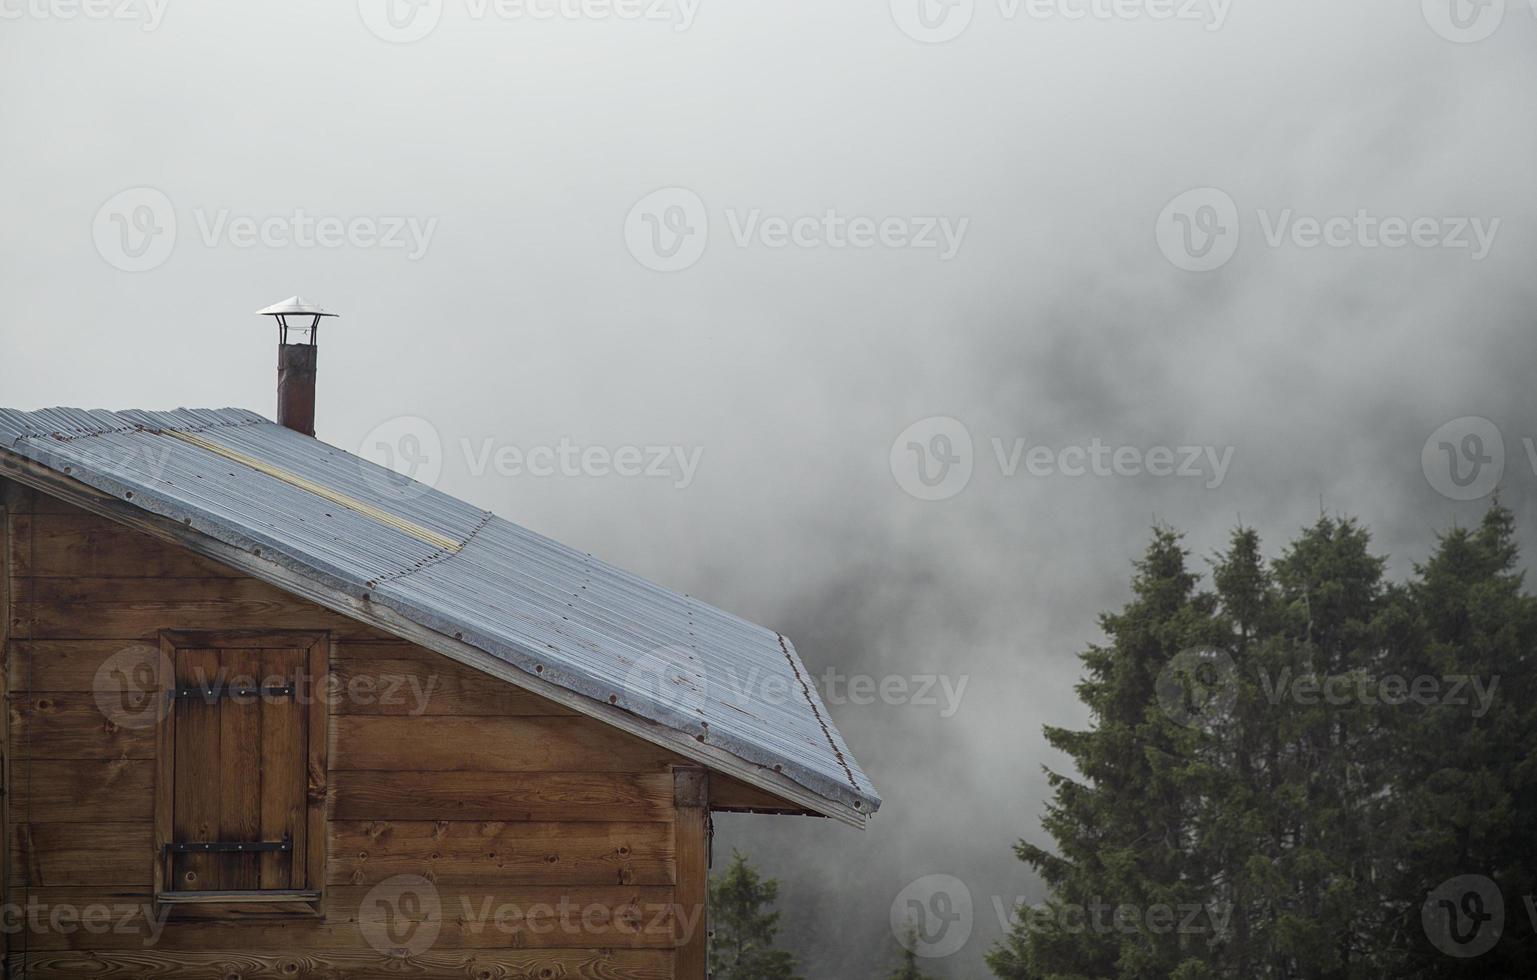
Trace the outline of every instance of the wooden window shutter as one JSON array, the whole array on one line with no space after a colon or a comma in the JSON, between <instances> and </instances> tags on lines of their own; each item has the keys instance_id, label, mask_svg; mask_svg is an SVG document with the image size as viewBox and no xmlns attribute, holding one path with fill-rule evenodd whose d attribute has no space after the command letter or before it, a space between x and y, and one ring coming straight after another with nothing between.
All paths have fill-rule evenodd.
<instances>
[{"instance_id":1,"label":"wooden window shutter","mask_svg":"<svg viewBox=\"0 0 1537 980\"><path fill-rule=\"evenodd\" d=\"M324 635L309 633L232 634L164 633L167 708L162 723L157 794L157 893L166 901L229 893L299 894L318 892L323 876L323 851L315 836L323 837L323 806L325 715L318 685L325 675L328 645Z\"/></svg>"}]
</instances>

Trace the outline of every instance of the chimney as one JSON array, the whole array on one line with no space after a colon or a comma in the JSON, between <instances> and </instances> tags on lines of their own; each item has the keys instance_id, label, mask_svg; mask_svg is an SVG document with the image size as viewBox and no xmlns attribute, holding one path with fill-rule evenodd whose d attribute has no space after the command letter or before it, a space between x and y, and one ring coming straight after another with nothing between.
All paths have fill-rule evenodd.
<instances>
[{"instance_id":1,"label":"chimney","mask_svg":"<svg viewBox=\"0 0 1537 980\"><path fill-rule=\"evenodd\" d=\"M315 417L318 325L322 318L338 316L298 296L293 297L258 311L258 315L274 317L279 327L277 414L278 423L301 434L313 437L315 433L314 421ZM290 325L289 318L296 321Z\"/></svg>"}]
</instances>

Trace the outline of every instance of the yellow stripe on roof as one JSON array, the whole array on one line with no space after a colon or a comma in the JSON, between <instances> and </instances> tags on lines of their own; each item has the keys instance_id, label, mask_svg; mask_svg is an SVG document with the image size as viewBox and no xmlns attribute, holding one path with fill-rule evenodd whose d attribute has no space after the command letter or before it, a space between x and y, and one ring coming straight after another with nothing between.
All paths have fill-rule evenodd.
<instances>
[{"instance_id":1,"label":"yellow stripe on roof","mask_svg":"<svg viewBox=\"0 0 1537 980\"><path fill-rule=\"evenodd\" d=\"M311 480L192 433L172 430L162 430L163 434L173 437L250 468L368 517L437 548L456 553L462 550L465 542L454 539Z\"/></svg>"}]
</instances>

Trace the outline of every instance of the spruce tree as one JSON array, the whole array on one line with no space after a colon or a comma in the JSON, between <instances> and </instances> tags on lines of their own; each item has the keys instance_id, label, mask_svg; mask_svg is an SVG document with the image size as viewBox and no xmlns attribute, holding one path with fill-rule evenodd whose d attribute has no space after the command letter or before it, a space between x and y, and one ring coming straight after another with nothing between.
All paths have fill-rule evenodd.
<instances>
[{"instance_id":1,"label":"spruce tree","mask_svg":"<svg viewBox=\"0 0 1537 980\"><path fill-rule=\"evenodd\" d=\"M1394 973L1417 978L1526 976L1537 959L1537 942L1526 920L1525 897L1537 894L1537 715L1532 676L1537 667L1537 603L1523 592L1512 513L1496 503L1476 530L1455 529L1440 538L1435 552L1396 599L1389 634L1397 671L1411 686L1422 682L1427 696L1380 706L1397 750L1391 760L1396 822L1393 833L1396 861L1390 897L1398 917L1379 940L1401 953ZM1487 877L1504 897L1504 930L1496 945L1476 956L1456 957L1431 942L1421 917L1421 904L1444 881L1466 875Z\"/></svg>"},{"instance_id":2,"label":"spruce tree","mask_svg":"<svg viewBox=\"0 0 1537 980\"><path fill-rule=\"evenodd\" d=\"M714 980L797 980L792 954L772 947L778 928L779 913L773 909L778 896L778 881L761 877L742 854L733 851L732 862L723 874L710 877L710 918L712 933L709 950L710 971Z\"/></svg>"},{"instance_id":3,"label":"spruce tree","mask_svg":"<svg viewBox=\"0 0 1537 980\"><path fill-rule=\"evenodd\" d=\"M918 958L915 951L918 945L918 932L916 924L909 922L907 929L906 941L902 945L899 965L887 974L885 980L930 980L927 974L923 973L918 965Z\"/></svg>"},{"instance_id":4,"label":"spruce tree","mask_svg":"<svg viewBox=\"0 0 1537 980\"><path fill-rule=\"evenodd\" d=\"M1282 615L1279 592L1262 556L1259 535L1252 529L1240 528L1232 533L1228 550L1213 563L1213 579L1219 604L1220 646L1232 659L1235 688L1232 713L1224 725L1211 727L1205 750L1213 774L1197 802L1196 833L1204 874L1211 883L1214 907L1228 922L1223 945L1207 961L1216 975L1255 978L1271 975L1267 966L1274 958L1271 928L1275 918L1268 896L1278 889L1273 867L1276 853L1268 832L1269 815L1278 797L1282 776L1280 740L1275 735L1275 709L1264 682L1286 658L1277 637Z\"/></svg>"},{"instance_id":5,"label":"spruce tree","mask_svg":"<svg viewBox=\"0 0 1537 980\"><path fill-rule=\"evenodd\" d=\"M1188 878L1185 871L1192 843L1187 800L1190 780L1182 753L1189 730L1173 722L1158 700L1159 675L1178 654L1208 644L1215 635L1211 596L1198 593L1177 533L1160 528L1136 568L1132 599L1119 613L1102 616L1101 625L1109 641L1080 655L1087 674L1076 690L1093 715L1087 732L1046 727L1047 742L1072 757L1077 776L1047 771L1054 795L1042 824L1056 843L1056 853L1026 841L1016 844L1016 855L1043 876L1051 892L1043 908L1022 909L1010 936L987 957L991 969L1006 980L1079 977L1198 977L1212 936L1194 937L1146 915L1150 908L1205 903L1205 886ZM1124 919L1115 911L1123 906L1132 913Z\"/></svg>"},{"instance_id":6,"label":"spruce tree","mask_svg":"<svg viewBox=\"0 0 1537 980\"><path fill-rule=\"evenodd\" d=\"M1240 528L1213 564L1214 595L1199 593L1173 534L1160 531L1136 572L1134 601L1102 622L1110 642L1083 655L1087 674L1077 690L1094 715L1089 732L1047 731L1048 740L1072 756L1080 779L1051 773L1054 794L1043 823L1058 845L1055 853L1021 841L1015 852L1045 878L1051 894L1041 910L1021 910L1021 922L988 959L1004 980L1147 977L1307 980L1524 976L1537 959L1537 938L1527 919L1537 887L1537 620L1537 600L1524 593L1510 512L1496 505L1476 530L1452 530L1407 586L1388 587L1366 530L1354 521L1322 517L1267 568L1256 533ZM1490 881L1503 899L1504 929L1497 945L1475 957L1449 955L1445 936L1430 937L1421 910L1433 888L1468 874ZM1071 929L1066 913L1095 901L1150 907L1181 902L1207 910L1202 929L1172 937L1152 929ZM1211 692L1193 675L1215 666L1227 668L1228 696L1199 705L1191 695ZM1432 903L1430 918L1458 911ZM1180 700L1163 690L1172 674Z\"/></svg>"},{"instance_id":7,"label":"spruce tree","mask_svg":"<svg viewBox=\"0 0 1537 980\"><path fill-rule=\"evenodd\" d=\"M1353 520L1324 517L1302 533L1273 568L1281 612L1278 633L1268 648L1261 678L1270 711L1255 720L1256 735L1266 739L1271 784L1261 848L1250 865L1258 870L1269 864L1261 907L1264 929L1256 966L1264 975L1316 979L1381 976L1381 949L1371 942L1384 912L1378 891L1385 853L1393 845L1387 834L1386 744L1373 703L1362 694L1386 669L1379 617L1384 608L1383 559L1371 553L1368 532Z\"/></svg>"}]
</instances>

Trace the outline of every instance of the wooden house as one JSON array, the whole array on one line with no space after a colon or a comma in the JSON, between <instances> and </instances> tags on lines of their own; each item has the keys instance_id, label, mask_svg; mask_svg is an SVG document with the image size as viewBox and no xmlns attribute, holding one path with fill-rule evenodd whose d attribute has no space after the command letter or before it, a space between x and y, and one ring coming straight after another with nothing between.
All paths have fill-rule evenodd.
<instances>
[{"instance_id":1,"label":"wooden house","mask_svg":"<svg viewBox=\"0 0 1537 980\"><path fill-rule=\"evenodd\" d=\"M787 638L610 566L312 438L314 346L301 345L298 402L280 400L279 425L247 411L0 411L0 640L9 720L4 730L4 963L9 977L242 977L705 978L706 896L711 811L820 815L860 826L880 802L834 725Z\"/></svg>"}]
</instances>

